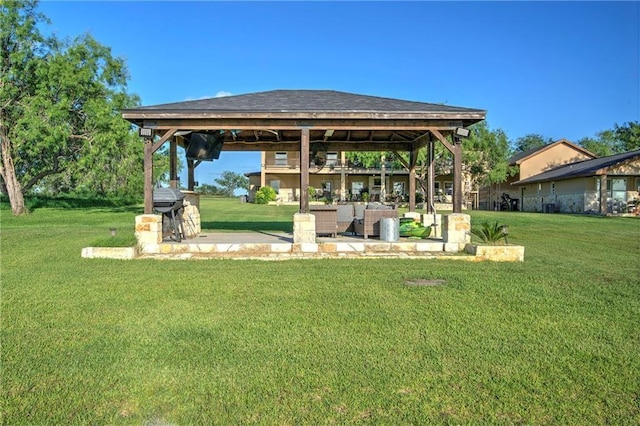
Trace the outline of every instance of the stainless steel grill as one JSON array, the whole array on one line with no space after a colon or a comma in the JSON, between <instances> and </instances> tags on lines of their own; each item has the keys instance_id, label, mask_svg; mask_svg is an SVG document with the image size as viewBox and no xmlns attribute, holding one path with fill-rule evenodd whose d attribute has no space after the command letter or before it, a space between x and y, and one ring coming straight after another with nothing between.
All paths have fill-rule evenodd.
<instances>
[{"instance_id":1,"label":"stainless steel grill","mask_svg":"<svg viewBox=\"0 0 640 426\"><path fill-rule=\"evenodd\" d=\"M153 194L153 206L155 210L163 215L163 230L165 216L169 221L169 225L172 239L179 242L184 238L184 231L182 221L183 203L185 195L177 189L171 188L157 188Z\"/></svg>"}]
</instances>

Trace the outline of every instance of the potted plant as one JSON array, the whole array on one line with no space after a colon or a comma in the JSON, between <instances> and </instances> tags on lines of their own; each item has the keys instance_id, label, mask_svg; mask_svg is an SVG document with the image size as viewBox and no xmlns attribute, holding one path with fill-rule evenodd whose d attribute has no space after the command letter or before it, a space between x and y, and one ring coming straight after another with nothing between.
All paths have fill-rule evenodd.
<instances>
[{"instance_id":1,"label":"potted plant","mask_svg":"<svg viewBox=\"0 0 640 426\"><path fill-rule=\"evenodd\" d=\"M509 226L500 224L496 220L495 222L483 221L480 227L471 229L471 234L477 237L482 242L479 244L469 244L465 247L467 252L476 256L481 260L508 261L524 261L524 246L508 244Z\"/></svg>"}]
</instances>

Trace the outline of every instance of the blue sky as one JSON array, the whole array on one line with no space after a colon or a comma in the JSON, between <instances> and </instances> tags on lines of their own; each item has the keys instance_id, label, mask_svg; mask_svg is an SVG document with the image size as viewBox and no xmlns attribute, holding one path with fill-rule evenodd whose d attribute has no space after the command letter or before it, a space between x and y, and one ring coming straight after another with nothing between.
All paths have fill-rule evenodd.
<instances>
[{"instance_id":1,"label":"blue sky","mask_svg":"<svg viewBox=\"0 0 640 426\"><path fill-rule=\"evenodd\" d=\"M211 97L222 93L239 94L278 89L329 89L369 95L486 109L489 128L504 130L511 140L533 133L556 139L565 138L574 141L627 122L640 120L640 2L429 2L158 2L154 1L72 2L43 1L38 8L53 21L47 29L62 37L91 33L99 42L112 48L112 54L126 59L131 77L129 88L147 105ZM260 153L222 153L220 160L197 167L196 178L200 183L212 183L225 169L241 173L260 170Z\"/></svg>"}]
</instances>

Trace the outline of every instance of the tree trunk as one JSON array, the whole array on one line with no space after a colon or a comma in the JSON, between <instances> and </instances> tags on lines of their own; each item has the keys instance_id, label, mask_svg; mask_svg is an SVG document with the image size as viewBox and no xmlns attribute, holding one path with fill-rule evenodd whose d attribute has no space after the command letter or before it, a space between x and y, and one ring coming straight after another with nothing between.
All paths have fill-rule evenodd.
<instances>
[{"instance_id":1,"label":"tree trunk","mask_svg":"<svg viewBox=\"0 0 640 426\"><path fill-rule=\"evenodd\" d=\"M0 165L0 174L3 179L9 199L13 214L17 216L27 213L22 192L22 188L16 176L14 164L11 151L11 145L7 133L7 129L0 121L0 152L2 157L2 161ZM0 116L0 120L3 121L4 117Z\"/></svg>"}]
</instances>

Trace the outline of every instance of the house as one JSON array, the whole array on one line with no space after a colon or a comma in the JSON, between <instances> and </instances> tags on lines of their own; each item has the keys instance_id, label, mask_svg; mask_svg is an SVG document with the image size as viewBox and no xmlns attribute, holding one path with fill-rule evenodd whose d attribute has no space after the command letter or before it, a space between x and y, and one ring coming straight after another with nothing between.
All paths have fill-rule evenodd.
<instances>
[{"instance_id":1,"label":"house","mask_svg":"<svg viewBox=\"0 0 640 426\"><path fill-rule=\"evenodd\" d=\"M615 214L624 213L633 208L633 201L640 197L640 150L594 159L587 159L557 166L542 172L524 177L512 184L520 195L524 211Z\"/></svg>"},{"instance_id":2,"label":"house","mask_svg":"<svg viewBox=\"0 0 640 426\"><path fill-rule=\"evenodd\" d=\"M561 166L581 161L595 159L597 155L565 139L561 139L553 143L516 154L508 160L509 166L518 168L516 174L508 178L505 182L484 187L479 189L479 208L483 210L497 210L506 208L527 211L540 211L536 206L523 203L525 189L514 185L516 183L550 170L555 169ZM505 198L511 201L510 206L505 206L504 202Z\"/></svg>"},{"instance_id":3,"label":"house","mask_svg":"<svg viewBox=\"0 0 640 426\"><path fill-rule=\"evenodd\" d=\"M379 166L368 168L346 159L346 151L315 152L309 171L309 185L316 190L311 198L341 201L360 201L364 192L368 192L370 201L400 202L408 201L409 187L409 170L386 161L382 156ZM261 186L269 186L276 190L279 200L283 202L297 202L300 195L300 156L298 151L263 151L261 157L261 171L246 174L249 179L249 200L253 199L255 193ZM451 174L438 177L434 180L435 194L441 194L437 201L450 202L453 189L453 179ZM421 192L420 182L416 182L416 188Z\"/></svg>"}]
</instances>

